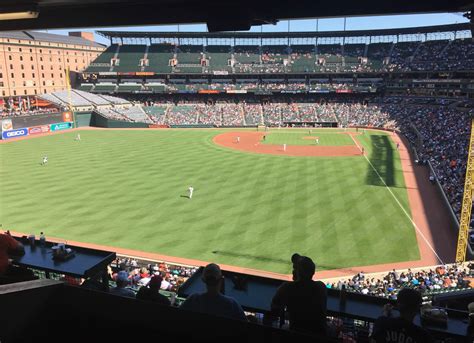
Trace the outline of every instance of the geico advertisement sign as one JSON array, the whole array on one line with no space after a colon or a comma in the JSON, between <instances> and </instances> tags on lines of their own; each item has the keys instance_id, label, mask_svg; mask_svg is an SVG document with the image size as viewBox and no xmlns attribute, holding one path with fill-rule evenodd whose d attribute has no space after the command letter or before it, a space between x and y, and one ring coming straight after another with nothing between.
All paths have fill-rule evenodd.
<instances>
[{"instance_id":1,"label":"geico advertisement sign","mask_svg":"<svg viewBox=\"0 0 474 343\"><path fill-rule=\"evenodd\" d=\"M30 135L35 134L46 133L50 131L50 130L49 126L44 126L46 125L42 126L32 127L28 129L28 132Z\"/></svg>"},{"instance_id":2,"label":"geico advertisement sign","mask_svg":"<svg viewBox=\"0 0 474 343\"><path fill-rule=\"evenodd\" d=\"M72 127L72 123L70 122L66 122L62 123L52 124L50 125L51 131L56 131L60 130L71 129Z\"/></svg>"},{"instance_id":3,"label":"geico advertisement sign","mask_svg":"<svg viewBox=\"0 0 474 343\"><path fill-rule=\"evenodd\" d=\"M28 130L25 128L21 128L23 129L19 129L7 131L2 132L2 138L5 139L13 138L21 136L25 136L28 135Z\"/></svg>"}]
</instances>

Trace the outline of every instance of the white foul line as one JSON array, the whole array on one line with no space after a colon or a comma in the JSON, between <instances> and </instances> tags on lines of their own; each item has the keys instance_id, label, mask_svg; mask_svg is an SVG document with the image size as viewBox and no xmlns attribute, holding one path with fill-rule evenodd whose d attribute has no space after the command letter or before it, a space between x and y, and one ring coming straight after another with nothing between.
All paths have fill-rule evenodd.
<instances>
[{"instance_id":1,"label":"white foul line","mask_svg":"<svg viewBox=\"0 0 474 343\"><path fill-rule=\"evenodd\" d=\"M403 212L407 217L415 228L416 230L439 261L440 263L444 265L443 261L430 244L427 239L408 213L397 198L392 191L387 185L379 173L364 153L364 156L367 161L380 179L384 185L393 197L402 210ZM362 149L352 135L348 134L352 139L358 148L362 151Z\"/></svg>"}]
</instances>

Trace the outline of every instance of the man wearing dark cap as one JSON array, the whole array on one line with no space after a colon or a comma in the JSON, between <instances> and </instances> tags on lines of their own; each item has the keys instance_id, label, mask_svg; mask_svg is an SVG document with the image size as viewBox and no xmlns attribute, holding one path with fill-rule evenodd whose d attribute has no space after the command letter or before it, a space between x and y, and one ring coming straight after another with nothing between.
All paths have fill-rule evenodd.
<instances>
[{"instance_id":1,"label":"man wearing dark cap","mask_svg":"<svg viewBox=\"0 0 474 343\"><path fill-rule=\"evenodd\" d=\"M292 256L293 268L293 282L288 282L281 285L272 299L271 310L275 315L280 313L285 307L289 314L290 329L304 332L324 335L326 332L326 314L327 294L326 287L323 282L312 280L316 267L311 258L295 254Z\"/></svg>"},{"instance_id":2,"label":"man wearing dark cap","mask_svg":"<svg viewBox=\"0 0 474 343\"><path fill-rule=\"evenodd\" d=\"M413 320L418 313L422 302L421 294L416 290L408 288L401 289L397 296L397 306L400 313L400 317L392 317L392 306L388 304L384 306L384 315L378 318L374 325L374 329L371 338L372 343L406 342L417 343L427 343L432 342L429 333L420 327L413 324Z\"/></svg>"},{"instance_id":3,"label":"man wearing dark cap","mask_svg":"<svg viewBox=\"0 0 474 343\"><path fill-rule=\"evenodd\" d=\"M221 293L221 287L224 280L219 266L213 263L210 263L203 269L202 280L205 283L207 291L201 294L193 294L189 296L181 306L182 309L220 316L246 321L247 320L243 310L236 300Z\"/></svg>"},{"instance_id":4,"label":"man wearing dark cap","mask_svg":"<svg viewBox=\"0 0 474 343\"><path fill-rule=\"evenodd\" d=\"M170 302L167 297L159 293L162 281L162 277L159 275L153 275L150 280L147 286L142 286L137 293L136 298L140 300L147 301L169 306Z\"/></svg>"}]
</instances>

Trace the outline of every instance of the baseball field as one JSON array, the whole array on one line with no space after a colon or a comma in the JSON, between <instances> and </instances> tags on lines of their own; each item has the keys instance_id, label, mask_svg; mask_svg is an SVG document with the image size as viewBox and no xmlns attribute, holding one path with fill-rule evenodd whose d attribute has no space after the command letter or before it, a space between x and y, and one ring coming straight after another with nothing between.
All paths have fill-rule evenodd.
<instances>
[{"instance_id":1,"label":"baseball field","mask_svg":"<svg viewBox=\"0 0 474 343\"><path fill-rule=\"evenodd\" d=\"M90 130L80 131L81 141L75 141L76 131L0 144L0 222L5 229L39 235L42 230L47 236L193 259L287 274L291 271L289 256L295 252L311 256L322 270L416 260L420 257L414 228L409 218L411 214L398 152L390 136L383 132L371 131L354 133L335 130L274 130L254 136L255 130ZM291 152L298 147L323 152L331 147L354 149L364 148L367 159L361 154L338 155L324 154L293 156ZM275 148L275 154L240 150L232 145L247 144L264 149ZM228 139L227 146L215 143L218 135ZM187 198L189 185L195 187L192 199ZM281 144L288 144L288 152L281 150ZM49 163L41 165L42 158L46 155ZM236 135L242 140L238 144L233 140Z\"/></svg>"}]
</instances>

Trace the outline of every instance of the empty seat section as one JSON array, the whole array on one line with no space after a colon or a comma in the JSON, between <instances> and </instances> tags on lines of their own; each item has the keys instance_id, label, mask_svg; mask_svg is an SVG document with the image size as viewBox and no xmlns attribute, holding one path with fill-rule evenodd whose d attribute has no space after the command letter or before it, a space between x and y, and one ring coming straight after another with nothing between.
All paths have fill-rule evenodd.
<instances>
[{"instance_id":1,"label":"empty seat section","mask_svg":"<svg viewBox=\"0 0 474 343\"><path fill-rule=\"evenodd\" d=\"M297 73L302 72L315 72L316 70L315 61L316 63L316 57L314 53L314 45L291 45L291 51L289 65L290 63L290 70Z\"/></svg>"},{"instance_id":2,"label":"empty seat section","mask_svg":"<svg viewBox=\"0 0 474 343\"><path fill-rule=\"evenodd\" d=\"M141 71L140 60L144 58L145 53L146 49L146 45L122 45L120 48L118 57L119 61L118 60L118 65L114 66L113 71L128 72Z\"/></svg>"},{"instance_id":3,"label":"empty seat section","mask_svg":"<svg viewBox=\"0 0 474 343\"><path fill-rule=\"evenodd\" d=\"M173 45L165 44L153 44L149 47L148 54L148 65L145 69L145 71L149 71L157 73L171 73L172 68L169 64L169 60L173 58L174 52L175 47Z\"/></svg>"},{"instance_id":4,"label":"empty seat section","mask_svg":"<svg viewBox=\"0 0 474 343\"><path fill-rule=\"evenodd\" d=\"M110 46L101 54L87 67L85 71L88 72L99 72L101 71L106 72L110 70L111 64L111 60L114 56L117 49L117 44L113 44Z\"/></svg>"},{"instance_id":5,"label":"empty seat section","mask_svg":"<svg viewBox=\"0 0 474 343\"><path fill-rule=\"evenodd\" d=\"M182 64L190 64L201 65L201 59L203 51L203 46L201 45L181 45L179 48L177 56L178 64L178 66Z\"/></svg>"},{"instance_id":6,"label":"empty seat section","mask_svg":"<svg viewBox=\"0 0 474 343\"><path fill-rule=\"evenodd\" d=\"M231 68L229 65L229 61L231 58L230 50L230 46L206 46L206 58L209 64L209 70L214 71L226 71L230 72Z\"/></svg>"}]
</instances>

